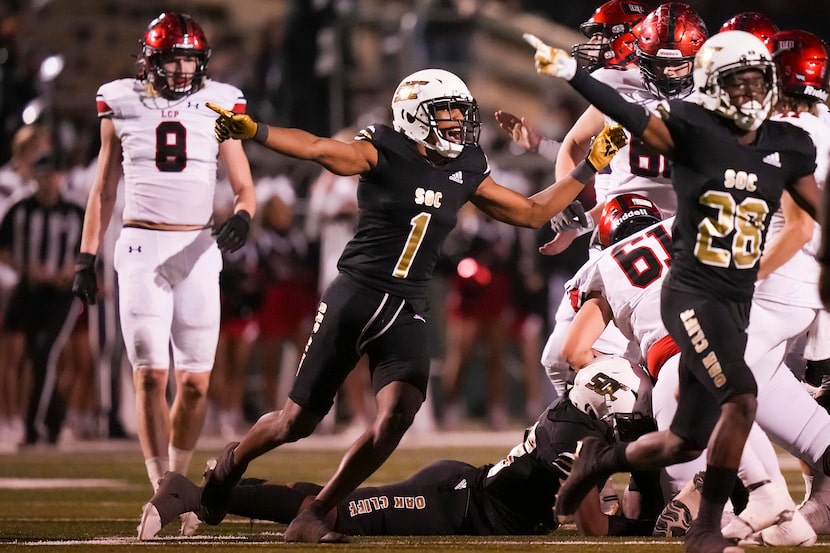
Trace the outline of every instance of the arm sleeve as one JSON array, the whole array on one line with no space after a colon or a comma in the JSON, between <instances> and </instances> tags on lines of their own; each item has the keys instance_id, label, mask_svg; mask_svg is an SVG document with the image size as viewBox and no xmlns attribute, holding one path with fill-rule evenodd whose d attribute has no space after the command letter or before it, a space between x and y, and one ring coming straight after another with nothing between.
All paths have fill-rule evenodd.
<instances>
[{"instance_id":1,"label":"arm sleeve","mask_svg":"<svg viewBox=\"0 0 830 553\"><path fill-rule=\"evenodd\" d=\"M627 101L613 88L593 78L590 74L583 70L578 70L573 78L569 81L572 87L593 105L605 114L619 123L637 137L641 137L650 117L650 112L644 107Z\"/></svg>"}]
</instances>

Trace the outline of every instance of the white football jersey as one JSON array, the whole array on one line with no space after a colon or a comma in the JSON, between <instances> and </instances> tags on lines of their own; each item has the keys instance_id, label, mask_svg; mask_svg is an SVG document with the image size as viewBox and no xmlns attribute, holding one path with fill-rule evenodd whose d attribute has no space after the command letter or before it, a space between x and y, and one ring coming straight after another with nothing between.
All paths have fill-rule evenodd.
<instances>
[{"instance_id":1,"label":"white football jersey","mask_svg":"<svg viewBox=\"0 0 830 553\"><path fill-rule=\"evenodd\" d=\"M204 104L209 101L239 113L245 113L246 101L241 91L236 87L206 79L202 88L195 93L176 100L168 100L148 93L147 87L140 81L133 79L120 79L104 84L99 88L96 99L98 116L111 118L122 145L125 188L123 219L171 224L208 225L212 217L217 171L218 145L213 129L217 114Z\"/></svg>"},{"instance_id":2,"label":"white football jersey","mask_svg":"<svg viewBox=\"0 0 830 553\"><path fill-rule=\"evenodd\" d=\"M647 358L649 349L659 340L668 334L661 319L660 308L660 297L663 278L668 274L671 257L671 226L674 219L668 219L647 228L604 250L585 271L577 274L571 283L578 291L577 306L591 293L599 293L608 301L613 314L614 322L625 337L639 344L643 360Z\"/></svg>"},{"instance_id":3,"label":"white football jersey","mask_svg":"<svg viewBox=\"0 0 830 553\"><path fill-rule=\"evenodd\" d=\"M819 298L817 286L820 267L815 258L821 239L820 225L815 223L812 239L806 244L789 260L767 278L756 283L755 298L770 300L790 305L821 309L822 304ZM822 188L830 163L830 124L809 113L804 112L772 115L771 119L790 123L803 129L810 134L817 151L815 179ZM771 218L767 241L780 232L785 222L780 208Z\"/></svg>"},{"instance_id":4,"label":"white football jersey","mask_svg":"<svg viewBox=\"0 0 830 553\"><path fill-rule=\"evenodd\" d=\"M640 140L632 137L627 130L628 144L619 150L610 163L610 175L602 184L607 187L603 197L602 191L597 193L598 201L625 193L637 193L650 199L659 207L664 217L671 216L676 212L677 198L671 184L669 161L665 156L655 153ZM653 112L663 100L655 96L644 87L639 68L631 68L624 71L616 70L599 70L591 74L621 93L626 100L643 106Z\"/></svg>"}]
</instances>

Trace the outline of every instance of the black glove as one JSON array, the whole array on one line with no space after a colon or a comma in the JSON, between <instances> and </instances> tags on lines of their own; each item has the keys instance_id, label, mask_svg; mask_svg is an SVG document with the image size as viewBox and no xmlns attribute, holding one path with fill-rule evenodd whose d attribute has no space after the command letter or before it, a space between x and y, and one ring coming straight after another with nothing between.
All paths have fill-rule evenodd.
<instances>
[{"instance_id":1,"label":"black glove","mask_svg":"<svg viewBox=\"0 0 830 553\"><path fill-rule=\"evenodd\" d=\"M96 256L88 253L79 253L75 268L75 274L72 287L72 292L88 305L94 305L96 302L96 297L98 292L97 277L95 268Z\"/></svg>"},{"instance_id":2,"label":"black glove","mask_svg":"<svg viewBox=\"0 0 830 553\"><path fill-rule=\"evenodd\" d=\"M224 252L234 252L240 248L245 244L250 229L251 215L245 210L240 210L229 218L217 229L213 233L216 237L216 241L219 248Z\"/></svg>"}]
</instances>

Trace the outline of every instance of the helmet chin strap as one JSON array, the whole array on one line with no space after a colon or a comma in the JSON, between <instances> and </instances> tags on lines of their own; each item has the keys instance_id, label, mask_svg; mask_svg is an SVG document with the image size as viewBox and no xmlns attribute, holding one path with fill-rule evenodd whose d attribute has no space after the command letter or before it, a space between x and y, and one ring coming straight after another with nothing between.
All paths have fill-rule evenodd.
<instances>
[{"instance_id":1,"label":"helmet chin strap","mask_svg":"<svg viewBox=\"0 0 830 553\"><path fill-rule=\"evenodd\" d=\"M736 124L741 128L747 130L755 130L760 124L759 122L766 118L767 113L762 117L760 117L764 110L764 105L760 102L756 100L751 100L740 105L737 109L735 120Z\"/></svg>"},{"instance_id":2,"label":"helmet chin strap","mask_svg":"<svg viewBox=\"0 0 830 553\"><path fill-rule=\"evenodd\" d=\"M458 156L460 152L456 152L450 149L440 149L437 145L432 143L425 139L422 143L423 143L425 147L435 152L444 158L452 159ZM433 127L430 132L435 135L436 142L440 141L449 142L446 138L442 138L437 129Z\"/></svg>"}]
</instances>

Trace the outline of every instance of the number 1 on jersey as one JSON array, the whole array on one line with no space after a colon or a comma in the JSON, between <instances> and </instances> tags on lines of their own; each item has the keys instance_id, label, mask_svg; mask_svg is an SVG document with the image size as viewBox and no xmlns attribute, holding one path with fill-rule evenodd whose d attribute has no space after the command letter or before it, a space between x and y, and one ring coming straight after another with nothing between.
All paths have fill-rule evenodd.
<instances>
[{"instance_id":1,"label":"number 1 on jersey","mask_svg":"<svg viewBox=\"0 0 830 553\"><path fill-rule=\"evenodd\" d=\"M406 241L404 248L393 272L393 276L399 278L406 278L408 274L417 252L425 236L427 227L431 218L431 214L422 212L410 219L411 229Z\"/></svg>"}]
</instances>

